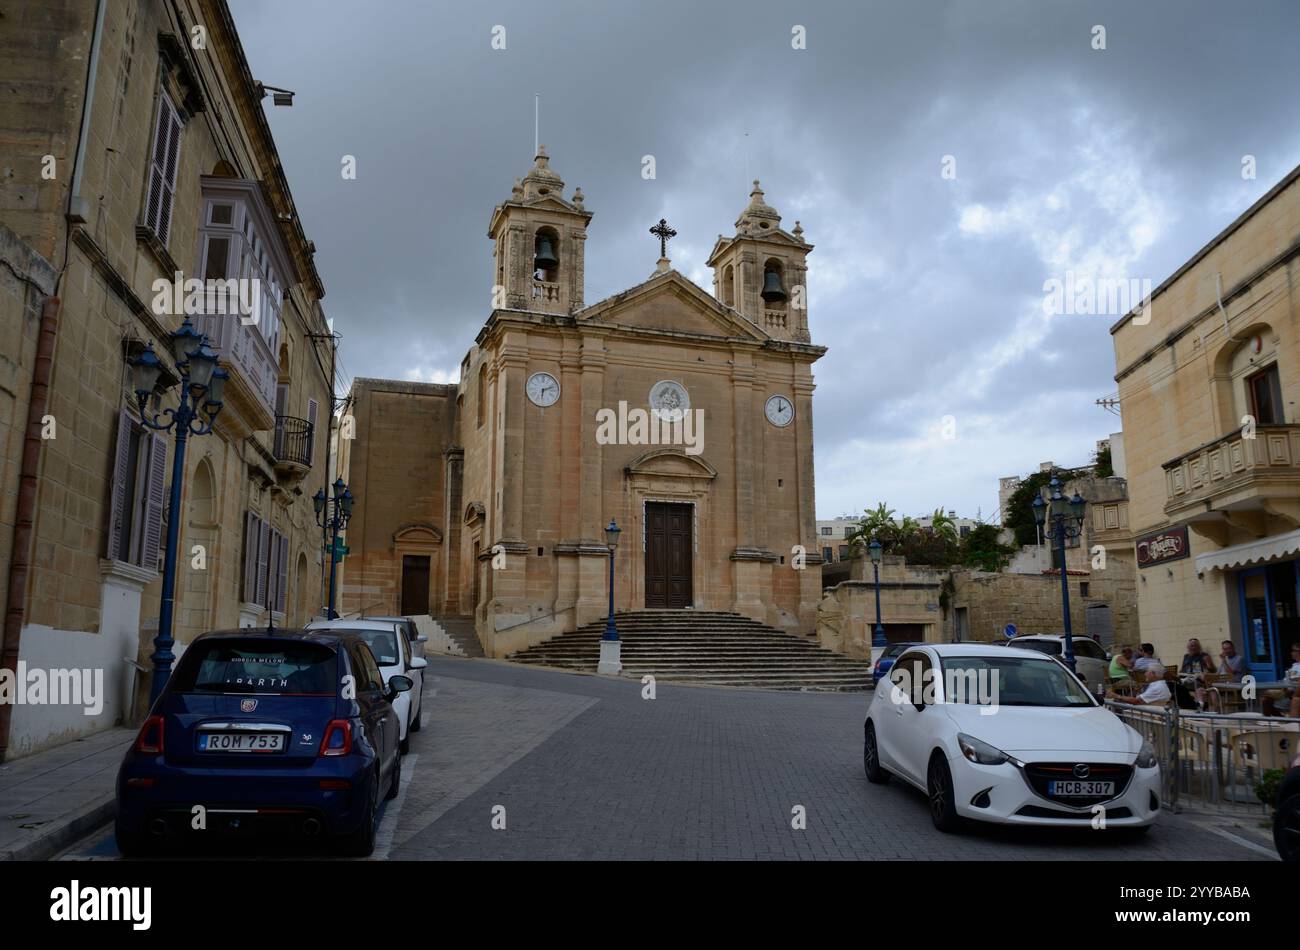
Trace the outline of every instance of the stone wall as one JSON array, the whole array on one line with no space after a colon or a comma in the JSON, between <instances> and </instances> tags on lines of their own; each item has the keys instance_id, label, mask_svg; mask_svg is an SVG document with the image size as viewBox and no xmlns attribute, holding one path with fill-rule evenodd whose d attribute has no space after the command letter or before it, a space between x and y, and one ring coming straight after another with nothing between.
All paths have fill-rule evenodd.
<instances>
[{"instance_id":1,"label":"stone wall","mask_svg":"<svg viewBox=\"0 0 1300 950\"><path fill-rule=\"evenodd\" d=\"M859 557L853 561L853 580L843 582L826 591L817 607L817 636L823 646L849 656L868 659L872 657L872 638L875 620L876 587L869 559ZM944 617L941 604L946 572L931 567L908 566L902 557L886 556L882 561L880 583L881 618L884 625L917 624L923 628L919 638L927 642L941 642L944 638Z\"/></svg>"}]
</instances>

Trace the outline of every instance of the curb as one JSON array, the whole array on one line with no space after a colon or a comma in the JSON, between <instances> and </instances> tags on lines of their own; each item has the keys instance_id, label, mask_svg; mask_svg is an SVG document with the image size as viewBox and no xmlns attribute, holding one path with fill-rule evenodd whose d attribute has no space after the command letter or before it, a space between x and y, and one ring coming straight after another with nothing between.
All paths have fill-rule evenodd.
<instances>
[{"instance_id":1,"label":"curb","mask_svg":"<svg viewBox=\"0 0 1300 950\"><path fill-rule=\"evenodd\" d=\"M0 861L46 861L77 839L86 835L111 821L115 813L115 798L111 795L100 801L86 805L73 813L71 817L46 829L38 830L32 838L11 848L0 850Z\"/></svg>"}]
</instances>

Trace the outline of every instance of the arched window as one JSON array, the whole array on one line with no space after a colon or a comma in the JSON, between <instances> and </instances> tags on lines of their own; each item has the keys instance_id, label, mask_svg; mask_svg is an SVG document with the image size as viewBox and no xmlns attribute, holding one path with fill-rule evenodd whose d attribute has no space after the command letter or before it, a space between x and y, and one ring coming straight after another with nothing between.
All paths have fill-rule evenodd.
<instances>
[{"instance_id":1,"label":"arched window","mask_svg":"<svg viewBox=\"0 0 1300 950\"><path fill-rule=\"evenodd\" d=\"M727 306L734 308L736 305L735 290L735 279L734 266L729 264L724 269L722 284L723 303Z\"/></svg>"},{"instance_id":2,"label":"arched window","mask_svg":"<svg viewBox=\"0 0 1300 950\"><path fill-rule=\"evenodd\" d=\"M481 428L485 422L486 416L487 390L487 384L486 365L481 365L478 375L477 388L477 426Z\"/></svg>"},{"instance_id":3,"label":"arched window","mask_svg":"<svg viewBox=\"0 0 1300 950\"><path fill-rule=\"evenodd\" d=\"M780 260L770 257L764 264L764 273L761 294L766 310L785 310L789 291L786 284L783 266Z\"/></svg>"}]
</instances>

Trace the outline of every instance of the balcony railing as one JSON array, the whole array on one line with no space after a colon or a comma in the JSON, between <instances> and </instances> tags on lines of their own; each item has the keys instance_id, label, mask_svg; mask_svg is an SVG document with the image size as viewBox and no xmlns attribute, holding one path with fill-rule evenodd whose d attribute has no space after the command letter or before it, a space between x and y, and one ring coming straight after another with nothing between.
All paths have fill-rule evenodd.
<instances>
[{"instance_id":1,"label":"balcony railing","mask_svg":"<svg viewBox=\"0 0 1300 950\"><path fill-rule=\"evenodd\" d=\"M784 330L787 326L787 315L785 311L769 310L764 310L765 328L770 331L775 330Z\"/></svg>"},{"instance_id":2,"label":"balcony railing","mask_svg":"<svg viewBox=\"0 0 1300 950\"><path fill-rule=\"evenodd\" d=\"M534 300L549 303L558 303L560 299L560 285L556 282L534 281L532 288L532 295Z\"/></svg>"},{"instance_id":3,"label":"balcony railing","mask_svg":"<svg viewBox=\"0 0 1300 950\"><path fill-rule=\"evenodd\" d=\"M1242 430L1236 430L1163 464L1168 492L1164 511L1172 515L1205 508L1208 501L1214 509L1224 509L1263 497L1276 496L1296 497L1300 492L1300 424L1257 425L1249 439Z\"/></svg>"},{"instance_id":4,"label":"balcony railing","mask_svg":"<svg viewBox=\"0 0 1300 950\"><path fill-rule=\"evenodd\" d=\"M314 427L309 421L295 417L277 414L275 424L273 448L277 469L283 469L292 474L304 474L311 467Z\"/></svg>"}]
</instances>

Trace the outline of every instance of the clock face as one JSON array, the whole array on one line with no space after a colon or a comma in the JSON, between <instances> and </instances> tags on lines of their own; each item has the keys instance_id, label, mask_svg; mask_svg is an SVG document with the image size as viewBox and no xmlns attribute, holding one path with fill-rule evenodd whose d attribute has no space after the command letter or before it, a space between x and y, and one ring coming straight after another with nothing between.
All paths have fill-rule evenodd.
<instances>
[{"instance_id":1,"label":"clock face","mask_svg":"<svg viewBox=\"0 0 1300 950\"><path fill-rule=\"evenodd\" d=\"M529 398L535 405L545 408L555 404L560 396L560 385L553 375L542 372L531 375L527 382L526 391Z\"/></svg>"},{"instance_id":2,"label":"clock face","mask_svg":"<svg viewBox=\"0 0 1300 950\"><path fill-rule=\"evenodd\" d=\"M652 410L660 420L670 422L681 422L690 408L690 399L687 390L678 382L666 380L654 384L649 395L649 403Z\"/></svg>"},{"instance_id":3,"label":"clock face","mask_svg":"<svg viewBox=\"0 0 1300 950\"><path fill-rule=\"evenodd\" d=\"M792 403L787 397L780 395L772 395L765 403L765 415L769 422L778 427L785 427L794 419L794 411Z\"/></svg>"}]
</instances>

